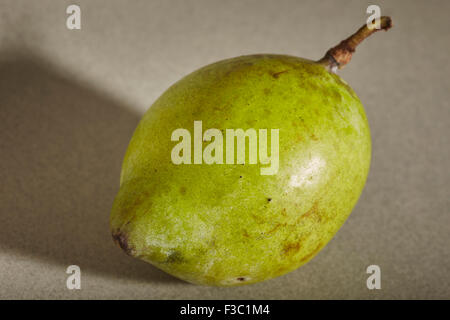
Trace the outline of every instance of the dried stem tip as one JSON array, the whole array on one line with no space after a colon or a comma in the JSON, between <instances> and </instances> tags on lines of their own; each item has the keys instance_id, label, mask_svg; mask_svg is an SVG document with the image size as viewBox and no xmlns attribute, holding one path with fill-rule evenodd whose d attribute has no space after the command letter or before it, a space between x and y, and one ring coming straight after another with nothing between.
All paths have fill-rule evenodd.
<instances>
[{"instance_id":1,"label":"dried stem tip","mask_svg":"<svg viewBox=\"0 0 450 320\"><path fill-rule=\"evenodd\" d=\"M375 19L373 24L368 27L367 24L363 25L359 30L348 38L342 41L336 46L327 51L324 57L317 62L327 67L331 70L335 70L337 68L341 68L348 63L351 59L353 53L358 45L366 38L377 31L384 30L386 31L392 27L392 21L390 17L384 16L380 18L380 28L378 29L376 28Z\"/></svg>"}]
</instances>

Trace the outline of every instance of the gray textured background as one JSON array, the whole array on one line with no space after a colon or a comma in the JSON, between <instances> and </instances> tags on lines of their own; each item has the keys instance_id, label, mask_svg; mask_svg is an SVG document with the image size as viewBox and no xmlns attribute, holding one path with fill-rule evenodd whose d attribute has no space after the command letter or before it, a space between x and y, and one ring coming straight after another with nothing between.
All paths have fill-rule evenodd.
<instances>
[{"instance_id":1,"label":"gray textured background","mask_svg":"<svg viewBox=\"0 0 450 320\"><path fill-rule=\"evenodd\" d=\"M258 298L291 299L342 298L450 298L450 196L449 151L450 117L449 96L450 1L221 1L217 0L161 1L36 1L0 0L0 298L206 298ZM307 265L285 276L255 285L227 289L195 286L181 282L145 263L126 256L113 245L108 228L109 211L118 186L121 161L131 134L143 112L168 86L195 69L224 58L253 53L279 53L319 59L324 52L365 22L367 4L380 4L383 14L392 16L395 26L390 32L375 35L360 46L351 63L339 73L355 90L365 105L373 136L373 162L366 187L352 215L334 239ZM82 31L68 31L65 26L65 8L73 2L82 7ZM67 290L65 269L72 264L80 265L82 272L82 290ZM371 291L366 288L366 266L378 264L382 271L382 289Z\"/></svg>"}]
</instances>

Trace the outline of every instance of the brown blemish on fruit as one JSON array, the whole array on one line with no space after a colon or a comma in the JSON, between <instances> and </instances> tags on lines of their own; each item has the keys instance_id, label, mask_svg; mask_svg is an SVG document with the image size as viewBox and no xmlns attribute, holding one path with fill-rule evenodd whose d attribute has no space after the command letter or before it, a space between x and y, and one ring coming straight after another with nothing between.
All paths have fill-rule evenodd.
<instances>
[{"instance_id":1,"label":"brown blemish on fruit","mask_svg":"<svg viewBox=\"0 0 450 320\"><path fill-rule=\"evenodd\" d=\"M133 251L128 242L128 236L124 233L120 231L115 231L117 232L113 232L112 235L114 241L126 254L131 256L133 255Z\"/></svg>"},{"instance_id":2,"label":"brown blemish on fruit","mask_svg":"<svg viewBox=\"0 0 450 320\"><path fill-rule=\"evenodd\" d=\"M302 215L301 214L301 218L317 218L320 222L321 218L321 217L319 213L318 206L318 201L316 201L310 209Z\"/></svg>"},{"instance_id":3,"label":"brown blemish on fruit","mask_svg":"<svg viewBox=\"0 0 450 320\"><path fill-rule=\"evenodd\" d=\"M300 261L301 263L305 262L309 260L315 255L316 255L321 248L322 247L322 243L319 243L315 249L310 253L302 258Z\"/></svg>"},{"instance_id":4,"label":"brown blemish on fruit","mask_svg":"<svg viewBox=\"0 0 450 320\"><path fill-rule=\"evenodd\" d=\"M131 212L135 210L135 208L139 206L146 200L150 197L150 193L148 192L142 192L135 198L134 199L132 202L124 204L122 211L122 216L128 216L130 213Z\"/></svg>"},{"instance_id":5,"label":"brown blemish on fruit","mask_svg":"<svg viewBox=\"0 0 450 320\"><path fill-rule=\"evenodd\" d=\"M292 124L296 127L300 125L303 126L306 132L309 133L310 139L314 141L318 141L319 140L317 136L313 133L311 131L309 127L305 124L304 119L303 120L300 116L299 118L300 122L293 122Z\"/></svg>"},{"instance_id":6,"label":"brown blemish on fruit","mask_svg":"<svg viewBox=\"0 0 450 320\"><path fill-rule=\"evenodd\" d=\"M284 224L278 223L273 227L273 228L265 232L261 232L259 237L255 238L258 240L267 238L272 236L272 234L276 232L279 229L283 227L287 227L289 225L286 223L282 223Z\"/></svg>"},{"instance_id":7,"label":"brown blemish on fruit","mask_svg":"<svg viewBox=\"0 0 450 320\"><path fill-rule=\"evenodd\" d=\"M249 236L248 232L246 232L248 231L244 229L243 234L244 237L248 238Z\"/></svg>"},{"instance_id":8,"label":"brown blemish on fruit","mask_svg":"<svg viewBox=\"0 0 450 320\"><path fill-rule=\"evenodd\" d=\"M241 282L246 280L246 278L244 277L239 277L235 279L239 281Z\"/></svg>"},{"instance_id":9,"label":"brown blemish on fruit","mask_svg":"<svg viewBox=\"0 0 450 320\"><path fill-rule=\"evenodd\" d=\"M267 88L266 87L263 91L265 95L269 95L271 92L271 90Z\"/></svg>"},{"instance_id":10,"label":"brown blemish on fruit","mask_svg":"<svg viewBox=\"0 0 450 320\"><path fill-rule=\"evenodd\" d=\"M304 217L306 218L311 216L312 215L316 214L318 206L318 204L316 201L311 208L307 212L303 214L303 218Z\"/></svg>"},{"instance_id":11,"label":"brown blemish on fruit","mask_svg":"<svg viewBox=\"0 0 450 320\"><path fill-rule=\"evenodd\" d=\"M285 266L281 266L283 267L279 267L276 271L275 274L280 275L287 273L289 270L289 268Z\"/></svg>"},{"instance_id":12,"label":"brown blemish on fruit","mask_svg":"<svg viewBox=\"0 0 450 320\"><path fill-rule=\"evenodd\" d=\"M289 71L290 70L282 70L284 71L276 72L272 73L272 77L276 79L277 79L281 76L280 75L285 73Z\"/></svg>"},{"instance_id":13,"label":"brown blemish on fruit","mask_svg":"<svg viewBox=\"0 0 450 320\"><path fill-rule=\"evenodd\" d=\"M294 242L290 243L286 243L284 244L282 252L283 252L283 255L288 256L293 255L298 252L301 248L301 246L300 242Z\"/></svg>"},{"instance_id":14,"label":"brown blemish on fruit","mask_svg":"<svg viewBox=\"0 0 450 320\"><path fill-rule=\"evenodd\" d=\"M183 186L179 188L181 189L179 190L180 194L185 195L187 190L186 191L186 187Z\"/></svg>"}]
</instances>

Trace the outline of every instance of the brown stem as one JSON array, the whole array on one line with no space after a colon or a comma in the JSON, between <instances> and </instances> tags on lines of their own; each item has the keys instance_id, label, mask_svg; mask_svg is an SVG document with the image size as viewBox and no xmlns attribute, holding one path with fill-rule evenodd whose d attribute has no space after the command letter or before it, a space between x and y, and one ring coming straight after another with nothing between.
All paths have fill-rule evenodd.
<instances>
[{"instance_id":1,"label":"brown stem","mask_svg":"<svg viewBox=\"0 0 450 320\"><path fill-rule=\"evenodd\" d=\"M374 27L369 28L366 24L361 27L358 31L346 39L342 41L336 46L327 51L327 52L323 58L317 61L319 63L323 65L333 72L338 68L340 69L350 61L353 53L358 45L366 38L377 31L384 30L386 31L392 27L392 21L390 17L384 16L380 18L380 29L377 29Z\"/></svg>"}]
</instances>

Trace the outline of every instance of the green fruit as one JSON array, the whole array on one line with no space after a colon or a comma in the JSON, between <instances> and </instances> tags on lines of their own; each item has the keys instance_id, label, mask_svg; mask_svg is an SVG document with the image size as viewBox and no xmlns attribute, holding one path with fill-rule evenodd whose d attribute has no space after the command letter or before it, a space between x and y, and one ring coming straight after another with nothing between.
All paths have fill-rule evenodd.
<instances>
[{"instance_id":1,"label":"green fruit","mask_svg":"<svg viewBox=\"0 0 450 320\"><path fill-rule=\"evenodd\" d=\"M221 61L202 68L185 77L170 88L156 101L143 117L130 142L123 164L119 192L114 202L111 217L111 229L116 243L130 255L142 259L175 276L193 283L210 285L227 286L253 283L276 277L296 269L316 255L329 241L345 221L356 203L365 183L370 164L371 144L369 128L362 104L352 89L339 76L329 71L344 59L341 55L331 56L333 48L326 57L318 62L282 55L251 55ZM193 133L194 121L202 120L204 132L208 128L227 129L279 129L279 171L272 175L262 175L260 169L268 166L261 164L174 164L171 159L171 151L177 143L171 140L172 133L179 128L185 128ZM210 142L202 142L204 148Z\"/></svg>"}]
</instances>

